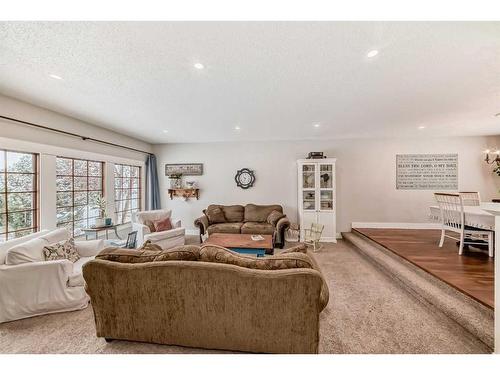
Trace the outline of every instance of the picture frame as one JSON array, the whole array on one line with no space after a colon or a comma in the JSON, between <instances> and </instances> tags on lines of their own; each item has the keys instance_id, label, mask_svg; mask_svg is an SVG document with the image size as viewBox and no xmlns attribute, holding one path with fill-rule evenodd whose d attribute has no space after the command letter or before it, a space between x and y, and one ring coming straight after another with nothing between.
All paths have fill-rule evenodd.
<instances>
[{"instance_id":1,"label":"picture frame","mask_svg":"<svg viewBox=\"0 0 500 375\"><path fill-rule=\"evenodd\" d=\"M177 163L175 164L165 164L165 176L169 176L173 174L181 174L184 176L198 176L203 174L203 163Z\"/></svg>"}]
</instances>

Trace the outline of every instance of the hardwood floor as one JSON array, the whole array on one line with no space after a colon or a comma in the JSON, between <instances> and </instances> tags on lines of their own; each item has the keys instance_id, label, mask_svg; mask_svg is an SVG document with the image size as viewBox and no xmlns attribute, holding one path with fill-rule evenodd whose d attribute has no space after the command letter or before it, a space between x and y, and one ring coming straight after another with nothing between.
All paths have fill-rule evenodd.
<instances>
[{"instance_id":1,"label":"hardwood floor","mask_svg":"<svg viewBox=\"0 0 500 375\"><path fill-rule=\"evenodd\" d=\"M352 230L362 234L431 274L490 308L494 308L494 260L485 252L471 248L465 251L463 256L459 256L456 242L447 238L442 248L438 247L440 235L440 230L377 229L358 228Z\"/></svg>"}]
</instances>

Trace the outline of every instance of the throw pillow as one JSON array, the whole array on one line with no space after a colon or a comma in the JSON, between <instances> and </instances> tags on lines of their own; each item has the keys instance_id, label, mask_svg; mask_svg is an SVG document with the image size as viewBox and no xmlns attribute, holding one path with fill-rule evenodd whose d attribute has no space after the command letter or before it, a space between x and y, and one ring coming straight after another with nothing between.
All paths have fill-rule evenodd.
<instances>
[{"instance_id":1,"label":"throw pillow","mask_svg":"<svg viewBox=\"0 0 500 375\"><path fill-rule=\"evenodd\" d=\"M45 260L67 259L74 263L80 259L80 256L75 246L74 239L70 237L68 240L62 241L52 245L45 246L43 251L44 253Z\"/></svg>"},{"instance_id":2,"label":"throw pillow","mask_svg":"<svg viewBox=\"0 0 500 375\"><path fill-rule=\"evenodd\" d=\"M272 225L275 226L280 219L286 216L283 213L276 210L274 210L268 215L267 220L267 222Z\"/></svg>"},{"instance_id":3,"label":"throw pillow","mask_svg":"<svg viewBox=\"0 0 500 375\"><path fill-rule=\"evenodd\" d=\"M172 228L172 224L170 218L164 218L166 219L156 220L158 221L153 221L154 229L155 227L155 232L160 232L173 229Z\"/></svg>"},{"instance_id":4,"label":"throw pillow","mask_svg":"<svg viewBox=\"0 0 500 375\"><path fill-rule=\"evenodd\" d=\"M299 252L302 253L307 254L307 247L305 244L301 243L301 244L296 245L281 252L279 253L282 254L295 253Z\"/></svg>"},{"instance_id":5,"label":"throw pillow","mask_svg":"<svg viewBox=\"0 0 500 375\"><path fill-rule=\"evenodd\" d=\"M211 245L203 245L200 250L200 260L205 262L222 263L229 264L252 269L271 270L301 268L307 268L314 269L314 265L308 255L301 253L290 253L281 255L281 254L260 258L247 256L239 254L223 247Z\"/></svg>"},{"instance_id":6,"label":"throw pillow","mask_svg":"<svg viewBox=\"0 0 500 375\"><path fill-rule=\"evenodd\" d=\"M223 223L227 222L223 211L220 207L214 206L209 206L206 211L206 215L208 219L210 224Z\"/></svg>"},{"instance_id":7,"label":"throw pillow","mask_svg":"<svg viewBox=\"0 0 500 375\"><path fill-rule=\"evenodd\" d=\"M154 222L150 220L146 220L143 224L147 226L152 234L153 233L156 231L155 227L153 223Z\"/></svg>"}]
</instances>

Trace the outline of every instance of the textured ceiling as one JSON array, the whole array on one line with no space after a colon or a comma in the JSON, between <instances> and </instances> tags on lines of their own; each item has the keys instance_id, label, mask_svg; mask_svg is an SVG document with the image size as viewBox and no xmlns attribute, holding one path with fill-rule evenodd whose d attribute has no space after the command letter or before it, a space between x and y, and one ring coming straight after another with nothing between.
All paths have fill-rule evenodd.
<instances>
[{"instance_id":1,"label":"textured ceiling","mask_svg":"<svg viewBox=\"0 0 500 375\"><path fill-rule=\"evenodd\" d=\"M493 116L500 111L500 23L454 23L282 22L0 22L0 92L152 143L254 140L275 140L326 139L381 136L474 135L500 134L500 117ZM372 48L380 51L378 56L369 60L366 55ZM196 62L204 63L205 69L199 71L192 66ZM50 79L49 74L61 76L62 80Z\"/></svg>"}]
</instances>

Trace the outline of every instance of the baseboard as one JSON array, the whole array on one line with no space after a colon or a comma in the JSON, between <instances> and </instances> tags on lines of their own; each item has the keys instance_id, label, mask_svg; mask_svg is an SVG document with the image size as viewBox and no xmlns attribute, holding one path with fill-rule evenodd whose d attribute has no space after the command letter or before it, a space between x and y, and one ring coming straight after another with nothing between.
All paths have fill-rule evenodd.
<instances>
[{"instance_id":1,"label":"baseboard","mask_svg":"<svg viewBox=\"0 0 500 375\"><path fill-rule=\"evenodd\" d=\"M380 228L403 229L441 229L441 223L411 223L391 222L393 223L387 222L352 222L352 228Z\"/></svg>"}]
</instances>

